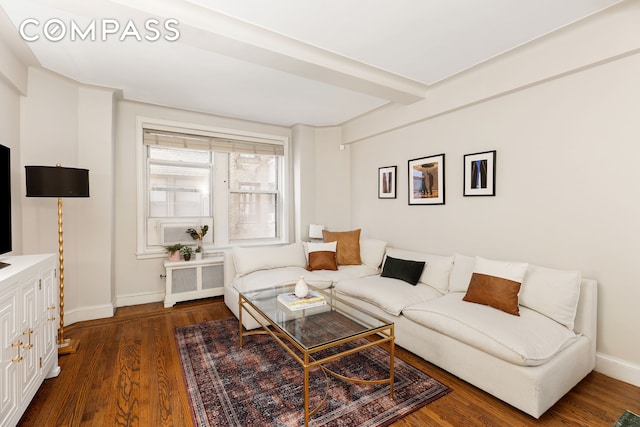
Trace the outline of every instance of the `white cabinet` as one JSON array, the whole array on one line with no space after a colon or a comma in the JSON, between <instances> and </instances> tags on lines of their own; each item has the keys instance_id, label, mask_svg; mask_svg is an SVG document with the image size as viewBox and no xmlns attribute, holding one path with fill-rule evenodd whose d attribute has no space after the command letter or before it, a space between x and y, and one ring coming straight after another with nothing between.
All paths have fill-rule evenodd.
<instances>
[{"instance_id":1,"label":"white cabinet","mask_svg":"<svg viewBox=\"0 0 640 427\"><path fill-rule=\"evenodd\" d=\"M52 255L28 255L2 258L2 262L11 264L0 271L0 426L11 426L16 425L45 378L57 376L59 372L57 346L56 340L58 327L58 298L56 282L56 257Z\"/></svg>"},{"instance_id":2,"label":"white cabinet","mask_svg":"<svg viewBox=\"0 0 640 427\"><path fill-rule=\"evenodd\" d=\"M176 302L223 295L224 291L224 258L221 254L216 256L209 256L200 260L180 261L165 261L164 265L166 272L166 293L164 303L165 308L173 306Z\"/></svg>"}]
</instances>

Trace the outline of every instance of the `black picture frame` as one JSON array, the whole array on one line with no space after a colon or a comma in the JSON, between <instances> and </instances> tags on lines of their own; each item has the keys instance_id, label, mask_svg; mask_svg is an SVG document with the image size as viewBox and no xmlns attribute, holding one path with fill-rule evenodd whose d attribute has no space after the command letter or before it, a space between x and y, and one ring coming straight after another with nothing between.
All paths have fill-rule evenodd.
<instances>
[{"instance_id":1,"label":"black picture frame","mask_svg":"<svg viewBox=\"0 0 640 427\"><path fill-rule=\"evenodd\" d=\"M408 161L408 199L409 205L441 205L445 204L445 154L440 154L412 159Z\"/></svg>"},{"instance_id":2,"label":"black picture frame","mask_svg":"<svg viewBox=\"0 0 640 427\"><path fill-rule=\"evenodd\" d=\"M463 166L463 181L464 185L463 192L463 196L495 196L496 192L496 150L468 154L464 155Z\"/></svg>"},{"instance_id":3,"label":"black picture frame","mask_svg":"<svg viewBox=\"0 0 640 427\"><path fill-rule=\"evenodd\" d=\"M387 166L378 168L378 199L395 199L396 197L397 166Z\"/></svg>"}]
</instances>

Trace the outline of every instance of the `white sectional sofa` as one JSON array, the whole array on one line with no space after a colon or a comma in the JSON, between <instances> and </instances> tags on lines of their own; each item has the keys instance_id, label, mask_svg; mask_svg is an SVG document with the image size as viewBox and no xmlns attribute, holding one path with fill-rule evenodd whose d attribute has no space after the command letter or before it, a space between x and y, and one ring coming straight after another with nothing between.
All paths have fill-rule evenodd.
<instances>
[{"instance_id":1,"label":"white sectional sofa","mask_svg":"<svg viewBox=\"0 0 640 427\"><path fill-rule=\"evenodd\" d=\"M231 252L225 253L224 272L225 280L224 299L226 304L237 318L239 314L237 288L245 291L254 290L282 284L294 283L303 275L306 282L320 289L329 289L336 283L346 280L380 274L379 267L385 252L385 242L369 239L360 242L361 264L340 266L337 270L325 270L307 271L308 257L304 243L297 243L276 247L236 248ZM254 329L260 326L251 316L243 316L243 325L248 329Z\"/></svg>"},{"instance_id":2,"label":"white sectional sofa","mask_svg":"<svg viewBox=\"0 0 640 427\"><path fill-rule=\"evenodd\" d=\"M336 270L306 270L308 259L304 244L299 243L273 248L237 248L227 254L225 262L225 303L238 317L238 295L236 288L248 290L295 282L300 276L316 287L330 290L343 299L395 322L396 344L408 350L536 418L540 416L589 373L595 366L597 299L597 283L593 280L580 278L580 272L549 269L522 263L499 261L461 255L443 256L386 247L385 242L372 239L360 240L361 265L340 265ZM404 277L404 264L411 261L424 262L415 285L394 277L399 270ZM476 292L504 288L509 290L498 303L499 308L505 295L518 316L494 307L494 296ZM242 316L245 328L253 329L259 326L250 316ZM513 280L508 275L513 273L521 278ZM392 260L397 268L395 273L391 270ZM466 301L479 298L481 303Z\"/></svg>"}]
</instances>

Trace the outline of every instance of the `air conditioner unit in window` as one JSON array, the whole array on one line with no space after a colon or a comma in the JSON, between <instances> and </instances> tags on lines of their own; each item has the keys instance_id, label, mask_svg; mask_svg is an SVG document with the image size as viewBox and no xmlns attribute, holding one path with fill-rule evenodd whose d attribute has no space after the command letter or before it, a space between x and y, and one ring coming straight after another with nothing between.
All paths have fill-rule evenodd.
<instances>
[{"instance_id":1,"label":"air conditioner unit in window","mask_svg":"<svg viewBox=\"0 0 640 427\"><path fill-rule=\"evenodd\" d=\"M183 243L188 244L194 242L190 236L186 231L189 228L194 228L198 224L192 223L182 223L178 224L174 223L166 223L164 224L160 224L160 236L162 245L166 245L178 243Z\"/></svg>"}]
</instances>

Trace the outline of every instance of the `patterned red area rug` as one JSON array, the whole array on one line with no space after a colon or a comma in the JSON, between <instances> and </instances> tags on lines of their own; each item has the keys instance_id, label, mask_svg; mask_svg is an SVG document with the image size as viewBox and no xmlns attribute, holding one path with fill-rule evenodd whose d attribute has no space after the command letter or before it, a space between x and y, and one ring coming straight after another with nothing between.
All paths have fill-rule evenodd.
<instances>
[{"instance_id":1,"label":"patterned red area rug","mask_svg":"<svg viewBox=\"0 0 640 427\"><path fill-rule=\"evenodd\" d=\"M268 335L249 336L243 339L243 348L239 348L238 323L234 317L222 320L176 328L175 332L191 405L195 425L199 427L210 426L298 426L303 424L303 368ZM324 396L328 381L328 398L322 409L311 418L310 426L386 426L448 393L450 389L400 359L395 358L395 399L390 399L388 385L360 385L345 382L323 374L320 368L314 369L310 377L310 408L315 407ZM373 379L388 377L389 353L376 346L331 363L331 369L349 377Z\"/></svg>"}]
</instances>

